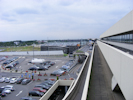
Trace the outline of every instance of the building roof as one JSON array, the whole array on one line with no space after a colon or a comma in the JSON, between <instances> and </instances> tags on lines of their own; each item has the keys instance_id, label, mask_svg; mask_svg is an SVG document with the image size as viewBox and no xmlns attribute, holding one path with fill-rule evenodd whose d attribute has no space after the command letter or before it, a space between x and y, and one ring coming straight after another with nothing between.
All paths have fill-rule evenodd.
<instances>
[{"instance_id":1,"label":"building roof","mask_svg":"<svg viewBox=\"0 0 133 100\"><path fill-rule=\"evenodd\" d=\"M115 35L126 32L131 31L133 31L133 10L125 16L115 24L106 31L99 37L102 38L110 36Z\"/></svg>"}]
</instances>

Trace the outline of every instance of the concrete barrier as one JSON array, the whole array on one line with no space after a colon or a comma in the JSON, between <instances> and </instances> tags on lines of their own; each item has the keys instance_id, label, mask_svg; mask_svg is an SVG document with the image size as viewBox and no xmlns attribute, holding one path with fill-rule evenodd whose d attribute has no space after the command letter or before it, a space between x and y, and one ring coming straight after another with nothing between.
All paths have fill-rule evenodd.
<instances>
[{"instance_id":1,"label":"concrete barrier","mask_svg":"<svg viewBox=\"0 0 133 100\"><path fill-rule=\"evenodd\" d=\"M48 100L48 99L53 93L57 88L59 86L70 86L71 84L74 80L57 80L53 86L43 95L44 96L39 99L40 100Z\"/></svg>"},{"instance_id":2,"label":"concrete barrier","mask_svg":"<svg viewBox=\"0 0 133 100\"><path fill-rule=\"evenodd\" d=\"M94 52L95 46L95 44L94 44L92 52L90 61L88 70L86 79L83 91L81 100L86 100L87 99L88 91L90 80L91 71L93 59Z\"/></svg>"},{"instance_id":3,"label":"concrete barrier","mask_svg":"<svg viewBox=\"0 0 133 100\"><path fill-rule=\"evenodd\" d=\"M76 80L70 90L68 91L67 92L63 99L61 100L65 100L70 94L74 89L77 84L79 79L81 75L85 65L89 56L89 54L87 53L84 54L87 56L82 68L81 69L79 74Z\"/></svg>"},{"instance_id":4,"label":"concrete barrier","mask_svg":"<svg viewBox=\"0 0 133 100\"><path fill-rule=\"evenodd\" d=\"M117 82L126 100L133 100L133 82L132 78L133 74L133 56L129 54L118 49L106 44L99 41L97 42L99 47L107 62L114 76L113 75L112 82L112 89L114 88L114 84L116 83L113 83L114 81Z\"/></svg>"}]
</instances>

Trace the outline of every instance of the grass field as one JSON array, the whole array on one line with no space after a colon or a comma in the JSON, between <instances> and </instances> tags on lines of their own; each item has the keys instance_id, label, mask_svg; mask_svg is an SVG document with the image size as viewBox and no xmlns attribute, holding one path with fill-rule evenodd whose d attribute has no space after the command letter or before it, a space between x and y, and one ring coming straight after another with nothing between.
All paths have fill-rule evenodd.
<instances>
[{"instance_id":1,"label":"grass field","mask_svg":"<svg viewBox=\"0 0 133 100\"><path fill-rule=\"evenodd\" d=\"M20 46L18 47L4 47L0 48L0 49L4 50L0 52L4 52L17 51L33 51L33 46ZM40 51L40 47L34 47L34 51Z\"/></svg>"}]
</instances>

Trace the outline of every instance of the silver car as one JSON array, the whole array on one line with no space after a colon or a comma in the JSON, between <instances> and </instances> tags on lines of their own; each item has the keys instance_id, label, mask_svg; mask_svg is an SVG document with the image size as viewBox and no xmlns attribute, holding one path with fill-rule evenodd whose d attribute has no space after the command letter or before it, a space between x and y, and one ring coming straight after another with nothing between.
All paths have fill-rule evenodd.
<instances>
[{"instance_id":1,"label":"silver car","mask_svg":"<svg viewBox=\"0 0 133 100\"><path fill-rule=\"evenodd\" d=\"M10 78L8 76L6 79L5 77L5 82L8 83L10 82Z\"/></svg>"},{"instance_id":2,"label":"silver car","mask_svg":"<svg viewBox=\"0 0 133 100\"><path fill-rule=\"evenodd\" d=\"M5 88L3 91L4 93L9 94L11 93L11 90L9 90Z\"/></svg>"},{"instance_id":3,"label":"silver car","mask_svg":"<svg viewBox=\"0 0 133 100\"><path fill-rule=\"evenodd\" d=\"M8 85L1 87L4 88L8 90L14 91L15 89L13 85Z\"/></svg>"},{"instance_id":4,"label":"silver car","mask_svg":"<svg viewBox=\"0 0 133 100\"><path fill-rule=\"evenodd\" d=\"M18 78L13 78L10 80L10 84L12 84L16 83L17 79Z\"/></svg>"},{"instance_id":5,"label":"silver car","mask_svg":"<svg viewBox=\"0 0 133 100\"><path fill-rule=\"evenodd\" d=\"M3 78L0 78L0 82L4 82L5 81L5 77L1 77Z\"/></svg>"}]
</instances>

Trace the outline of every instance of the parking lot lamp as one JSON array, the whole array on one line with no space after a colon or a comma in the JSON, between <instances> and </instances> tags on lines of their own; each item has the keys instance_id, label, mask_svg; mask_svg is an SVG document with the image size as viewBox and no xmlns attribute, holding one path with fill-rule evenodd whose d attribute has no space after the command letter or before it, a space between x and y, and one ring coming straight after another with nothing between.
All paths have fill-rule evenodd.
<instances>
[{"instance_id":1,"label":"parking lot lamp","mask_svg":"<svg viewBox=\"0 0 133 100\"><path fill-rule=\"evenodd\" d=\"M34 58L34 43L33 45L33 60Z\"/></svg>"}]
</instances>

